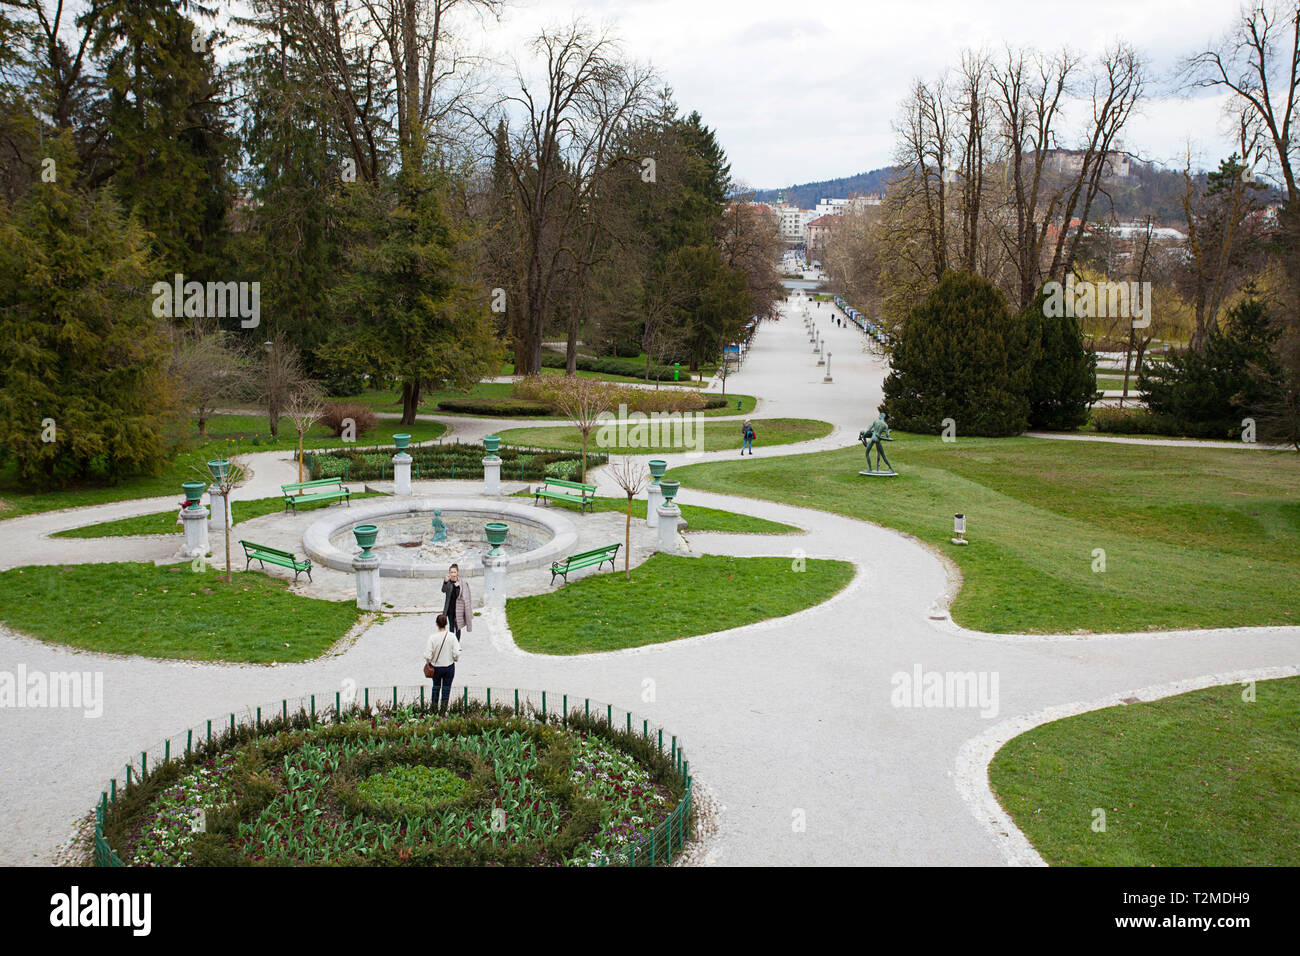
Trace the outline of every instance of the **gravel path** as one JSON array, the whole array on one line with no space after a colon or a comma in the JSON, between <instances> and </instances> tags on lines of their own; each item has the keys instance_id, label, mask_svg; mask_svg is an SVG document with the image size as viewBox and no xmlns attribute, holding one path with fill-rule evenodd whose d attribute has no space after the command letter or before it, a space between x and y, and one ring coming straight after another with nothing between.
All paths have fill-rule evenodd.
<instances>
[{"instance_id":1,"label":"gravel path","mask_svg":"<svg viewBox=\"0 0 1300 956\"><path fill-rule=\"evenodd\" d=\"M930 616L956 591L955 569L914 539L870 524L810 509L686 490L681 500L789 523L806 530L801 536L695 535L689 540L696 551L742 555L838 558L854 562L859 573L843 592L815 608L732 631L625 651L571 658L531 655L514 646L501 614L485 613L467 641L456 681L474 686L543 688L610 701L658 722L682 739L694 770L712 796L714 832L701 862L723 865L874 864L994 865L1034 861L1017 852L1014 835L990 820L980 789L985 756L971 743L1007 724L1179 681L1203 681L1296 666L1300 628L1261 628L1097 636L982 635ZM125 757L182 728L237 710L311 692L332 693L350 680L376 687L415 683L428 615L399 615L367 629L357 640L315 662L272 666L197 664L90 655L0 632L0 669L99 671L104 677L105 707L99 720L68 710L0 709L0 864L50 862ZM857 330L822 327L834 357L835 383L823 384L797 315L764 326L743 369L729 380L729 389L764 396L763 414L832 420L837 430L817 443L758 450L754 458L850 444L875 415L885 368L863 350ZM895 676L923 672L972 672L998 681L997 708L894 706ZM71 520L72 511L7 520L5 567L41 560L49 539L33 544L32 532ZM156 510L158 501L101 506L93 520ZM279 458L252 456L256 480L273 483ZM78 560L96 560L93 541L72 541ZM112 543L119 560L125 549L150 546L121 539Z\"/></svg>"}]
</instances>

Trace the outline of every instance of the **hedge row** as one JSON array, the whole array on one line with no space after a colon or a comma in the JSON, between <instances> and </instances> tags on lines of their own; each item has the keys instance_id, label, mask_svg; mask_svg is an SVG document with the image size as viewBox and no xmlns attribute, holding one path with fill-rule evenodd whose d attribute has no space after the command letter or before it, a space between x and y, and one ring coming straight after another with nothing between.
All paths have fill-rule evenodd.
<instances>
[{"instance_id":1,"label":"hedge row","mask_svg":"<svg viewBox=\"0 0 1300 956\"><path fill-rule=\"evenodd\" d=\"M596 373L617 375L646 380L660 380L669 381L673 379L674 369L672 365L650 364L647 376L647 366L643 360L619 358L597 358L589 356L577 355L575 363L578 370ZM548 368L567 368L566 355L551 350L543 350L542 365ZM682 369L686 378L690 377L689 371Z\"/></svg>"},{"instance_id":2,"label":"hedge row","mask_svg":"<svg viewBox=\"0 0 1300 956\"><path fill-rule=\"evenodd\" d=\"M512 416L523 417L546 416L553 414L552 408L544 403L518 398L484 399L475 398L454 398L437 402L439 411L464 414L495 416Z\"/></svg>"},{"instance_id":3,"label":"hedge row","mask_svg":"<svg viewBox=\"0 0 1300 956\"><path fill-rule=\"evenodd\" d=\"M482 479L484 471L482 461L487 452L482 444L452 443L409 448L412 459L412 477L418 479ZM393 477L392 459L396 449L352 449L348 448L304 456L313 479L341 477L348 481L388 480ZM539 481L549 477L565 478L581 472L581 456L579 452L533 449L505 446L497 452L502 461L501 478L508 480ZM608 455L601 453L588 453L587 464L588 469L607 463Z\"/></svg>"}]
</instances>

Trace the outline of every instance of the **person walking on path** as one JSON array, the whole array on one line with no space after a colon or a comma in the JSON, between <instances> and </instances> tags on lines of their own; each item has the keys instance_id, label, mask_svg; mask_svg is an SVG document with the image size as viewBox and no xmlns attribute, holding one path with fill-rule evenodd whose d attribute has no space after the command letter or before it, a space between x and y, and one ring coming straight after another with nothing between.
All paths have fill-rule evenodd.
<instances>
[{"instance_id":1,"label":"person walking on path","mask_svg":"<svg viewBox=\"0 0 1300 956\"><path fill-rule=\"evenodd\" d=\"M430 635L426 645L425 656L426 664L433 668L432 680L433 688L431 702L434 710L441 713L447 712L451 688L455 672L455 661L460 657L460 644L454 633L449 629L447 615L439 614L436 619L437 630Z\"/></svg>"},{"instance_id":2,"label":"person walking on path","mask_svg":"<svg viewBox=\"0 0 1300 956\"><path fill-rule=\"evenodd\" d=\"M472 598L468 583L460 580L458 564L452 564L442 584L441 590L445 597L443 614L448 620L450 628L454 633L458 641L461 637L463 630L472 632Z\"/></svg>"},{"instance_id":3,"label":"person walking on path","mask_svg":"<svg viewBox=\"0 0 1300 956\"><path fill-rule=\"evenodd\" d=\"M755 432L751 424L750 420L745 420L742 429L742 437L743 439L741 451L742 457L745 453L747 448L752 457L752 443L755 437Z\"/></svg>"}]
</instances>

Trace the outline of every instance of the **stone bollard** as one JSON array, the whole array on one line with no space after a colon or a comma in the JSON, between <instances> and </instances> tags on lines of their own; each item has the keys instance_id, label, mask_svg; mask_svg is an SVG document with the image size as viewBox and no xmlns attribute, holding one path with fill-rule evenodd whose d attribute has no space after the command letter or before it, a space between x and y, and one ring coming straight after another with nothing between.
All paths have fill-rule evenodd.
<instances>
[{"instance_id":1,"label":"stone bollard","mask_svg":"<svg viewBox=\"0 0 1300 956\"><path fill-rule=\"evenodd\" d=\"M394 471L394 495L399 496L408 496L412 495L411 478L411 469L413 458L403 451L395 455L392 460Z\"/></svg>"},{"instance_id":2,"label":"stone bollard","mask_svg":"<svg viewBox=\"0 0 1300 956\"><path fill-rule=\"evenodd\" d=\"M211 528L224 531L227 517L232 528L234 524L230 501L214 489L210 489L209 494L211 506L209 516L209 524ZM226 513L223 518L223 508Z\"/></svg>"},{"instance_id":3,"label":"stone bollard","mask_svg":"<svg viewBox=\"0 0 1300 956\"><path fill-rule=\"evenodd\" d=\"M482 459L484 471L484 494L490 496L500 496L500 472L502 460L499 456L490 455Z\"/></svg>"},{"instance_id":4,"label":"stone bollard","mask_svg":"<svg viewBox=\"0 0 1300 956\"><path fill-rule=\"evenodd\" d=\"M484 569L484 607L499 608L504 608L507 600L507 570L509 559L506 555L493 556L486 553L482 558Z\"/></svg>"},{"instance_id":5,"label":"stone bollard","mask_svg":"<svg viewBox=\"0 0 1300 956\"><path fill-rule=\"evenodd\" d=\"M182 509L181 516L183 521L185 542L182 555L189 558L201 557L207 555L209 551L208 524L209 510L201 505Z\"/></svg>"},{"instance_id":6,"label":"stone bollard","mask_svg":"<svg viewBox=\"0 0 1300 956\"><path fill-rule=\"evenodd\" d=\"M826 368L825 375L823 379L823 383L832 383L830 368L831 353L828 351L826 355Z\"/></svg>"},{"instance_id":7,"label":"stone bollard","mask_svg":"<svg viewBox=\"0 0 1300 956\"><path fill-rule=\"evenodd\" d=\"M677 527L681 514L680 508L671 501L665 505L661 505L657 508L658 522L658 542L657 551L675 553L679 551Z\"/></svg>"},{"instance_id":8,"label":"stone bollard","mask_svg":"<svg viewBox=\"0 0 1300 956\"><path fill-rule=\"evenodd\" d=\"M647 514L646 521L647 527L654 528L658 528L658 510L662 504L662 490L657 483L652 483L647 489Z\"/></svg>"},{"instance_id":9,"label":"stone bollard","mask_svg":"<svg viewBox=\"0 0 1300 956\"><path fill-rule=\"evenodd\" d=\"M352 560L356 589L356 602L359 609L369 611L379 611L382 606L380 565L380 557L372 554L368 557L363 557L358 553Z\"/></svg>"}]
</instances>

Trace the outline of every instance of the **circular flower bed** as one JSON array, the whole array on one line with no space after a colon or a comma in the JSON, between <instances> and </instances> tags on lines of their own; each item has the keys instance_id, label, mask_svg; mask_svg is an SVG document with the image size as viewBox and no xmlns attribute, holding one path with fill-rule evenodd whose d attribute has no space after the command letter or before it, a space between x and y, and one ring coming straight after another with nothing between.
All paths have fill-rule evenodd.
<instances>
[{"instance_id":1,"label":"circular flower bed","mask_svg":"<svg viewBox=\"0 0 1300 956\"><path fill-rule=\"evenodd\" d=\"M590 865L627 862L658 827L658 855L664 859L664 823L680 845L686 790L675 760L647 739L578 713L518 716L508 708L490 709L471 700L440 716L416 706L353 713L324 723L300 715L253 730L243 726L188 760L165 763L103 810L102 832L107 845L126 865Z\"/></svg>"}]
</instances>

